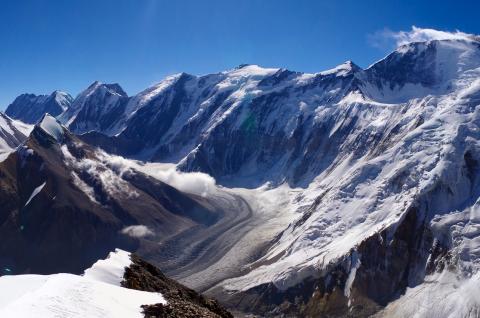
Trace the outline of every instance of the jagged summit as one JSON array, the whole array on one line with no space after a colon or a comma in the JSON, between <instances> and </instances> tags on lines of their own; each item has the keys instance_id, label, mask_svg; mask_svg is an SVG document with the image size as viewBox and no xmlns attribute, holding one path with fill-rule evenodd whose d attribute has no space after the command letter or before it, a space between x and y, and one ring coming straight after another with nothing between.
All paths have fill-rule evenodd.
<instances>
[{"instance_id":1,"label":"jagged summit","mask_svg":"<svg viewBox=\"0 0 480 318\"><path fill-rule=\"evenodd\" d=\"M337 76L346 76L362 70L362 68L358 66L354 63L352 61L348 60L332 69L320 72L319 74L324 75L329 75L334 74Z\"/></svg>"},{"instance_id":2,"label":"jagged summit","mask_svg":"<svg viewBox=\"0 0 480 318\"><path fill-rule=\"evenodd\" d=\"M48 95L22 94L15 99L6 109L6 114L11 117L22 121L26 123L33 124L37 122L45 113L49 113L55 116L59 115L71 106L73 99L69 94L61 91L55 91Z\"/></svg>"},{"instance_id":3,"label":"jagged summit","mask_svg":"<svg viewBox=\"0 0 480 318\"><path fill-rule=\"evenodd\" d=\"M461 73L480 67L480 43L475 41L468 41L461 39L459 40L434 40L423 42L417 42L406 44L401 46L381 60L373 64L367 69L371 74L383 79L387 79L392 82L398 85L406 82L417 83L427 86L438 84L442 81L448 81Z\"/></svg>"},{"instance_id":4,"label":"jagged summit","mask_svg":"<svg viewBox=\"0 0 480 318\"><path fill-rule=\"evenodd\" d=\"M106 131L112 128L116 124L113 120L117 119L108 114L114 113L116 116L120 116L124 113L125 107L129 99L127 94L119 84L106 84L96 81L85 90L78 95L73 102L70 108L60 115L58 119L76 133L85 133L94 130L101 130Z\"/></svg>"},{"instance_id":5,"label":"jagged summit","mask_svg":"<svg viewBox=\"0 0 480 318\"><path fill-rule=\"evenodd\" d=\"M117 94L124 97L128 97L128 95L118 83L113 83L109 84L107 83L103 83L97 80L90 85L89 86L85 91L79 94L79 96L91 94L98 90L108 90L110 93Z\"/></svg>"},{"instance_id":6,"label":"jagged summit","mask_svg":"<svg viewBox=\"0 0 480 318\"><path fill-rule=\"evenodd\" d=\"M40 129L47 134L53 138L58 142L61 142L63 139L65 131L65 129L62 125L56 118L51 115L47 113L43 116L43 117L35 126L34 130L36 129Z\"/></svg>"}]
</instances>

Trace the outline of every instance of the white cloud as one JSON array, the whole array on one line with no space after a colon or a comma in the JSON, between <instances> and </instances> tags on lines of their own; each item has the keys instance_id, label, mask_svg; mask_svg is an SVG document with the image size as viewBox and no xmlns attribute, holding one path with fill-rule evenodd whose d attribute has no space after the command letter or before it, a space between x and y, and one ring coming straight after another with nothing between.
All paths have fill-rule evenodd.
<instances>
[{"instance_id":1,"label":"white cloud","mask_svg":"<svg viewBox=\"0 0 480 318\"><path fill-rule=\"evenodd\" d=\"M121 230L121 233L135 238L140 238L153 235L154 234L152 230L150 230L147 226L143 225L135 225L131 226L128 226Z\"/></svg>"},{"instance_id":2,"label":"white cloud","mask_svg":"<svg viewBox=\"0 0 480 318\"><path fill-rule=\"evenodd\" d=\"M138 192L133 192L127 182L122 179L122 175L138 171L157 179L181 191L202 196L206 196L215 191L217 187L215 179L207 174L199 172L190 172L186 173L177 171L175 164L141 162L133 160L126 159L120 156L110 155L99 149L96 154L98 160L83 159L75 163L76 167L88 173L100 181L109 194L122 193L134 198L139 196ZM66 146L61 148L67 160L74 161Z\"/></svg>"},{"instance_id":3,"label":"white cloud","mask_svg":"<svg viewBox=\"0 0 480 318\"><path fill-rule=\"evenodd\" d=\"M396 32L389 29L378 31L373 34L369 35L369 41L374 47L385 48L393 44L398 47L399 46L414 42L423 42L433 40L450 40L454 39L459 40L472 40L479 37L472 34L465 33L457 30L453 32L443 31L427 28L420 28L413 25L411 31L400 31Z\"/></svg>"},{"instance_id":4,"label":"white cloud","mask_svg":"<svg viewBox=\"0 0 480 318\"><path fill-rule=\"evenodd\" d=\"M216 189L216 182L214 178L207 174L198 172L182 173L184 172L177 171L175 165L170 164L152 163L145 163L145 164L137 166L136 169L142 172L150 175L176 188L181 191L194 194L200 195L204 197Z\"/></svg>"}]
</instances>

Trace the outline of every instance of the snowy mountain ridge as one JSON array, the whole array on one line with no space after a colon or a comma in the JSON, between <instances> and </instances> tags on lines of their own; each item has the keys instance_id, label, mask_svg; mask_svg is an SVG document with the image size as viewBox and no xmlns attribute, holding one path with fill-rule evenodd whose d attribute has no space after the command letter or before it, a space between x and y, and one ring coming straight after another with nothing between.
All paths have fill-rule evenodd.
<instances>
[{"instance_id":1,"label":"snowy mountain ridge","mask_svg":"<svg viewBox=\"0 0 480 318\"><path fill-rule=\"evenodd\" d=\"M49 95L45 95L23 94L16 98L6 109L6 114L11 117L22 121L29 124L35 124L45 113L49 113L54 116L58 116L70 107L73 99L69 94L61 91L55 91Z\"/></svg>"},{"instance_id":2,"label":"snowy mountain ridge","mask_svg":"<svg viewBox=\"0 0 480 318\"><path fill-rule=\"evenodd\" d=\"M117 248L116 252L111 252L105 260L99 260L81 276L70 274L34 275L4 276L0 277L0 291L2 295L0 303L0 316L5 317L28 317L51 318L59 315L71 317L112 317L143 317L141 305L167 303L161 294L124 288L120 284L123 279L125 269L131 265L130 254Z\"/></svg>"},{"instance_id":3,"label":"snowy mountain ridge","mask_svg":"<svg viewBox=\"0 0 480 318\"><path fill-rule=\"evenodd\" d=\"M3 113L0 112L0 161L6 158L11 151L12 151L26 139L30 132L33 128L33 126L24 123L17 120L13 120Z\"/></svg>"},{"instance_id":4,"label":"snowy mountain ridge","mask_svg":"<svg viewBox=\"0 0 480 318\"><path fill-rule=\"evenodd\" d=\"M341 317L353 310L360 316L382 315L408 317L415 313L414 304L429 304L439 316L473 317L479 312L480 302L473 295L465 300L466 307L452 310L439 303L452 304L456 303L455 285L467 294L478 281L480 266L480 238L478 209L480 173L480 44L476 38L425 41L406 44L364 70L349 61L331 70L310 74L246 65L221 73L199 76L182 73L170 77L133 97L128 97L118 85L94 84L76 98L71 107L58 118L85 141L108 152L135 159L173 164L182 172L202 172L210 175L233 196L228 199L215 193L212 202L244 198L250 206L262 207L262 202L250 203L252 197L265 199L268 191L271 201L285 204L275 228L278 233L254 237L255 231L277 220L264 216L264 225L255 219L234 243L216 238L208 241L217 250L246 251L252 236L260 241L261 253L249 254L236 265L239 269L211 283L209 274L231 266L229 252L221 256L202 245L203 254L193 254L192 264L206 255L215 255L210 262L198 262L199 269L180 262L180 269L189 270L182 276L239 309L263 315L297 314L314 316L334 314ZM71 164L78 171L90 158L73 158ZM96 152L97 159L108 167L108 161ZM428 315L429 311L418 311L419 318ZM251 195L262 188L262 195ZM188 247L188 236L181 243Z\"/></svg>"}]
</instances>

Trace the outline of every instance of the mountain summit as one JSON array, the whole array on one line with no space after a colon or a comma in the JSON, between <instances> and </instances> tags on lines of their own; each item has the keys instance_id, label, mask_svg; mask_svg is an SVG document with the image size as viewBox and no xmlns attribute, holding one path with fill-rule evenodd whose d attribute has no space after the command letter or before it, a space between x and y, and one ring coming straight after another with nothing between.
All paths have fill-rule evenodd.
<instances>
[{"instance_id":1,"label":"mountain summit","mask_svg":"<svg viewBox=\"0 0 480 318\"><path fill-rule=\"evenodd\" d=\"M70 107L73 99L69 94L60 91L56 91L49 95L44 95L24 94L17 97L13 103L8 106L6 110L6 114L11 117L30 124L35 124L45 113L49 113L55 116L59 115Z\"/></svg>"}]
</instances>

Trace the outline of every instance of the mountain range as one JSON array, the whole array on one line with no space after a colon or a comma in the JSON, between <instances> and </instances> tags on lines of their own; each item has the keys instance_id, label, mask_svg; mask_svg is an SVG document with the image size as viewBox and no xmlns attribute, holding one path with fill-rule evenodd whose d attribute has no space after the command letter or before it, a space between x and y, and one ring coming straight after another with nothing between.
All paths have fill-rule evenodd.
<instances>
[{"instance_id":1,"label":"mountain range","mask_svg":"<svg viewBox=\"0 0 480 318\"><path fill-rule=\"evenodd\" d=\"M475 38L438 40L404 44L383 59L364 69L349 61L330 70L311 74L246 64L221 73L197 76L184 73L173 75L132 97L117 84L94 83L72 100L68 94L56 92L49 96L22 95L14 101L0 117L1 146L6 157L0 164L1 235L0 260L20 273L78 272L116 247L134 251L183 283L216 298L235 311L270 317L284 316L319 317L477 317L480 311L480 300L472 291L480 282L480 215L478 210L480 165L480 42Z\"/></svg>"}]
</instances>

